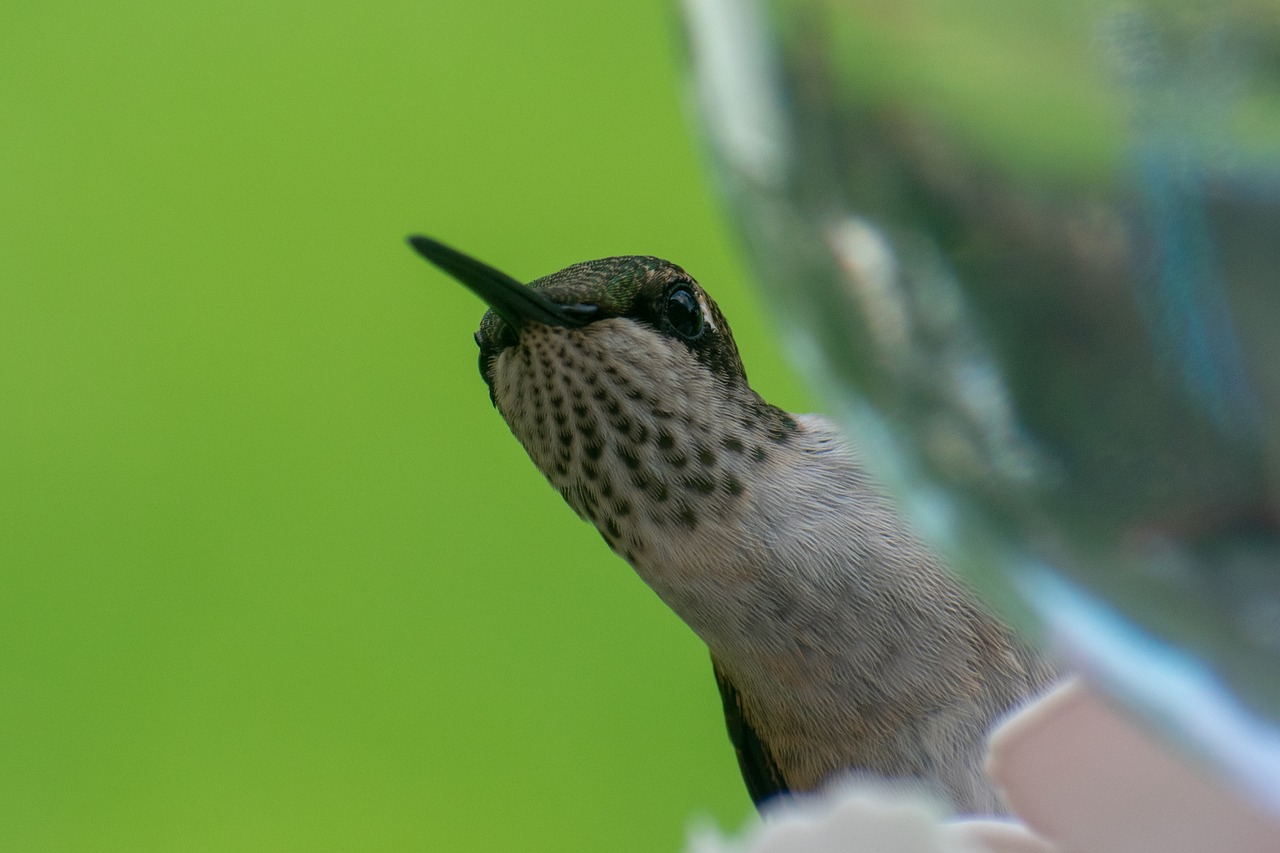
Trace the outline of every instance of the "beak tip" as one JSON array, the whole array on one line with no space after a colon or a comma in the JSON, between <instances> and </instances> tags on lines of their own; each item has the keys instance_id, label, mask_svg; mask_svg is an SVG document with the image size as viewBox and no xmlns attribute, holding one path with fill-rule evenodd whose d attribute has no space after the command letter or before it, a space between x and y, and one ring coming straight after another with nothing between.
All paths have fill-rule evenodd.
<instances>
[{"instance_id":1,"label":"beak tip","mask_svg":"<svg viewBox=\"0 0 1280 853\"><path fill-rule=\"evenodd\" d=\"M410 247L420 254L429 259L437 254L437 248L441 245L436 241L423 235L417 234L407 236L406 241Z\"/></svg>"}]
</instances>

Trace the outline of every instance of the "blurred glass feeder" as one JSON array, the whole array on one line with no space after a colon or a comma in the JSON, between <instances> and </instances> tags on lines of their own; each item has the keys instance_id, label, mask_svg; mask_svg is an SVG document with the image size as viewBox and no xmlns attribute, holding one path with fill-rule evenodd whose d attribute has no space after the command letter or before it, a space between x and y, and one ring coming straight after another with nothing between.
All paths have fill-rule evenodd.
<instances>
[{"instance_id":1,"label":"blurred glass feeder","mask_svg":"<svg viewBox=\"0 0 1280 853\"><path fill-rule=\"evenodd\" d=\"M1216 2L1047 0L1034 3L842 0L684 0L691 63L718 176L760 280L767 286L792 347L857 438L868 465L895 489L918 528L1005 611L1046 634L1099 684L1280 813L1280 380L1280 5L1234 0Z\"/></svg>"}]
</instances>

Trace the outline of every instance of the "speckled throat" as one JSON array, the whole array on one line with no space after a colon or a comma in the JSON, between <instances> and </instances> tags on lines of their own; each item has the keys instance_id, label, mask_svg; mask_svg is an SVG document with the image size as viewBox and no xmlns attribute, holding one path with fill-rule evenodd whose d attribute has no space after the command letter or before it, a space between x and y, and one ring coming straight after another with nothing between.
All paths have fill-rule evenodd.
<instances>
[{"instance_id":1,"label":"speckled throat","mask_svg":"<svg viewBox=\"0 0 1280 853\"><path fill-rule=\"evenodd\" d=\"M771 445L785 442L796 422L783 412L762 402L745 384L722 381L696 363L680 343L665 341L628 319L605 319L584 330L526 324L517 343L495 355L489 367L494 399L502 415L541 471L579 515L595 524L610 547L634 565L652 549L654 537L669 538L673 529L690 534L704 525L723 525L739 514L751 475L767 460Z\"/></svg>"}]
</instances>

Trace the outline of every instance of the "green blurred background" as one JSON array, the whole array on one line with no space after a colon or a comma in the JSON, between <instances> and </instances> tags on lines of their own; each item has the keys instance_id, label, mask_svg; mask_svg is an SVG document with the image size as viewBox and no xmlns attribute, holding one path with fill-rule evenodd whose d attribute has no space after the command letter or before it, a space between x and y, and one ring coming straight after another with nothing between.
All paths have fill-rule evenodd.
<instances>
[{"instance_id":1,"label":"green blurred background","mask_svg":"<svg viewBox=\"0 0 1280 853\"><path fill-rule=\"evenodd\" d=\"M748 813L703 646L549 489L488 403L471 336L483 310L477 299L409 252L403 236L423 230L528 280L582 259L645 252L677 260L708 286L732 320L756 387L780 404L803 408L703 178L698 141L685 119L673 10L659 3L549 2L323 4L284 2L4 3L0 10L0 850L679 850L688 820L704 814L734 828Z\"/></svg>"}]
</instances>

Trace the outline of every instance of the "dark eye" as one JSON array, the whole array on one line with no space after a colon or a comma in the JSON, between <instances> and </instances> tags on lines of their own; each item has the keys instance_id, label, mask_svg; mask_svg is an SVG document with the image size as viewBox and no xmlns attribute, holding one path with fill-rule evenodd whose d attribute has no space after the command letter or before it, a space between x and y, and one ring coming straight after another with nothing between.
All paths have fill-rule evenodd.
<instances>
[{"instance_id":1,"label":"dark eye","mask_svg":"<svg viewBox=\"0 0 1280 853\"><path fill-rule=\"evenodd\" d=\"M704 320L698 300L691 289L685 285L677 285L667 294L667 319L674 332L689 341L697 338L703 333Z\"/></svg>"}]
</instances>

